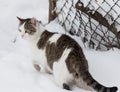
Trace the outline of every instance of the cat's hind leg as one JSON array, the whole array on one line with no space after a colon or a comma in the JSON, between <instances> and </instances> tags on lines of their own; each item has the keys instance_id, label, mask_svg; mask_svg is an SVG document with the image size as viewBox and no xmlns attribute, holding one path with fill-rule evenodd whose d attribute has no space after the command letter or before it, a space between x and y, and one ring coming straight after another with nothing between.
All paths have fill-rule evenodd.
<instances>
[{"instance_id":1,"label":"cat's hind leg","mask_svg":"<svg viewBox=\"0 0 120 92\"><path fill-rule=\"evenodd\" d=\"M68 69L67 69L65 61L61 61L57 62L54 62L53 67L53 76L54 74L55 81L59 87L67 90L71 90L71 88L73 81L73 75L69 73Z\"/></svg>"},{"instance_id":2,"label":"cat's hind leg","mask_svg":"<svg viewBox=\"0 0 120 92\"><path fill-rule=\"evenodd\" d=\"M65 49L60 59L59 60L54 62L53 65L53 73L55 80L58 85L59 86L64 89L70 90L73 82L74 80L73 74L69 72L68 68L65 61L66 61L66 59L68 56L71 50L72 49Z\"/></svg>"}]
</instances>

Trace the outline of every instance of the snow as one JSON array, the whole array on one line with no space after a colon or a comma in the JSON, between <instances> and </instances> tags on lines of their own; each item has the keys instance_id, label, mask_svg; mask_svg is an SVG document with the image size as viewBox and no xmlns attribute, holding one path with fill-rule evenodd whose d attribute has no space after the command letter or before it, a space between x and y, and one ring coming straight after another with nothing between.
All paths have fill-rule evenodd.
<instances>
[{"instance_id":1,"label":"snow","mask_svg":"<svg viewBox=\"0 0 120 92\"><path fill-rule=\"evenodd\" d=\"M32 54L26 41L20 38L17 30L18 22L15 16L19 16L24 18L31 17L36 17L36 18L41 20L45 23L47 23L48 15L48 0L0 0L0 44L1 42L0 49L0 92L69 92L69 91L59 88L55 83L53 76L49 74L47 74L43 72L38 72L33 68L31 59ZM119 63L120 57L120 51L117 49L112 50L105 52L96 51L87 49L84 47L82 43L78 37L73 37L82 47L87 58L88 59L90 71L93 76L97 80L101 83L107 86L116 86L120 87L120 61ZM65 33L64 29L54 21L55 22L52 22L48 25L45 27L51 31L56 31L61 33ZM91 92L79 88L75 86L74 86L72 92Z\"/></svg>"}]
</instances>

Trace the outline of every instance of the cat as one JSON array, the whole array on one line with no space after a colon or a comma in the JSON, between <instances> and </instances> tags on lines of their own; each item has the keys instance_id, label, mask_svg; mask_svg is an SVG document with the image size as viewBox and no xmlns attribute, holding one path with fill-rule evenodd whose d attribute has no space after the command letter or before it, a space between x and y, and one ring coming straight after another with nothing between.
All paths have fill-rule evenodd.
<instances>
[{"instance_id":1,"label":"cat","mask_svg":"<svg viewBox=\"0 0 120 92\"><path fill-rule=\"evenodd\" d=\"M48 73L48 71L53 74L56 84L60 87L67 90L71 90L71 88L74 83L78 84L79 81L80 86L86 89L93 89L97 91L98 92L115 92L119 89L116 87L106 87L97 82L92 76L89 71L88 63L86 58L82 50L82 49L76 41L70 37L64 34L63 34L52 32L47 31L37 19L33 17L33 18L22 19L22 18L17 17L19 21L19 24L18 29L20 33L22 38L27 39L30 44L32 52L33 50L34 56L35 56L33 60L35 69L39 71L41 70L41 65Z\"/></svg>"}]
</instances>

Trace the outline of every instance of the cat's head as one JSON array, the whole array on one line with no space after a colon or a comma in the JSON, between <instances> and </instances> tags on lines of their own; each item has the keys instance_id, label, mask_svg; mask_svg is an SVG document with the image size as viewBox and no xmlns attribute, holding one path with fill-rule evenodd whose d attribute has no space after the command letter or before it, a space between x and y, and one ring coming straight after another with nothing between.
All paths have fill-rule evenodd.
<instances>
[{"instance_id":1,"label":"cat's head","mask_svg":"<svg viewBox=\"0 0 120 92\"><path fill-rule=\"evenodd\" d=\"M25 19L17 17L18 21L19 19L19 24L18 31L19 31L22 38L26 39L26 38L31 36L31 37L35 35L37 32L39 28L40 23L37 19L33 17L34 18L29 18Z\"/></svg>"}]
</instances>

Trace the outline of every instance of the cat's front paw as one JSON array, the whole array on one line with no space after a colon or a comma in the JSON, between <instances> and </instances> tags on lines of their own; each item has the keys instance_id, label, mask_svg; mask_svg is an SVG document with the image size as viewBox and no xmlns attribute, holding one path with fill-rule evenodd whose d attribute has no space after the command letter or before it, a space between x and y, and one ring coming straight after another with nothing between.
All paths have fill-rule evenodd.
<instances>
[{"instance_id":1,"label":"cat's front paw","mask_svg":"<svg viewBox=\"0 0 120 92\"><path fill-rule=\"evenodd\" d=\"M34 68L38 71L42 70L41 69L41 68L38 64L34 64Z\"/></svg>"}]
</instances>

